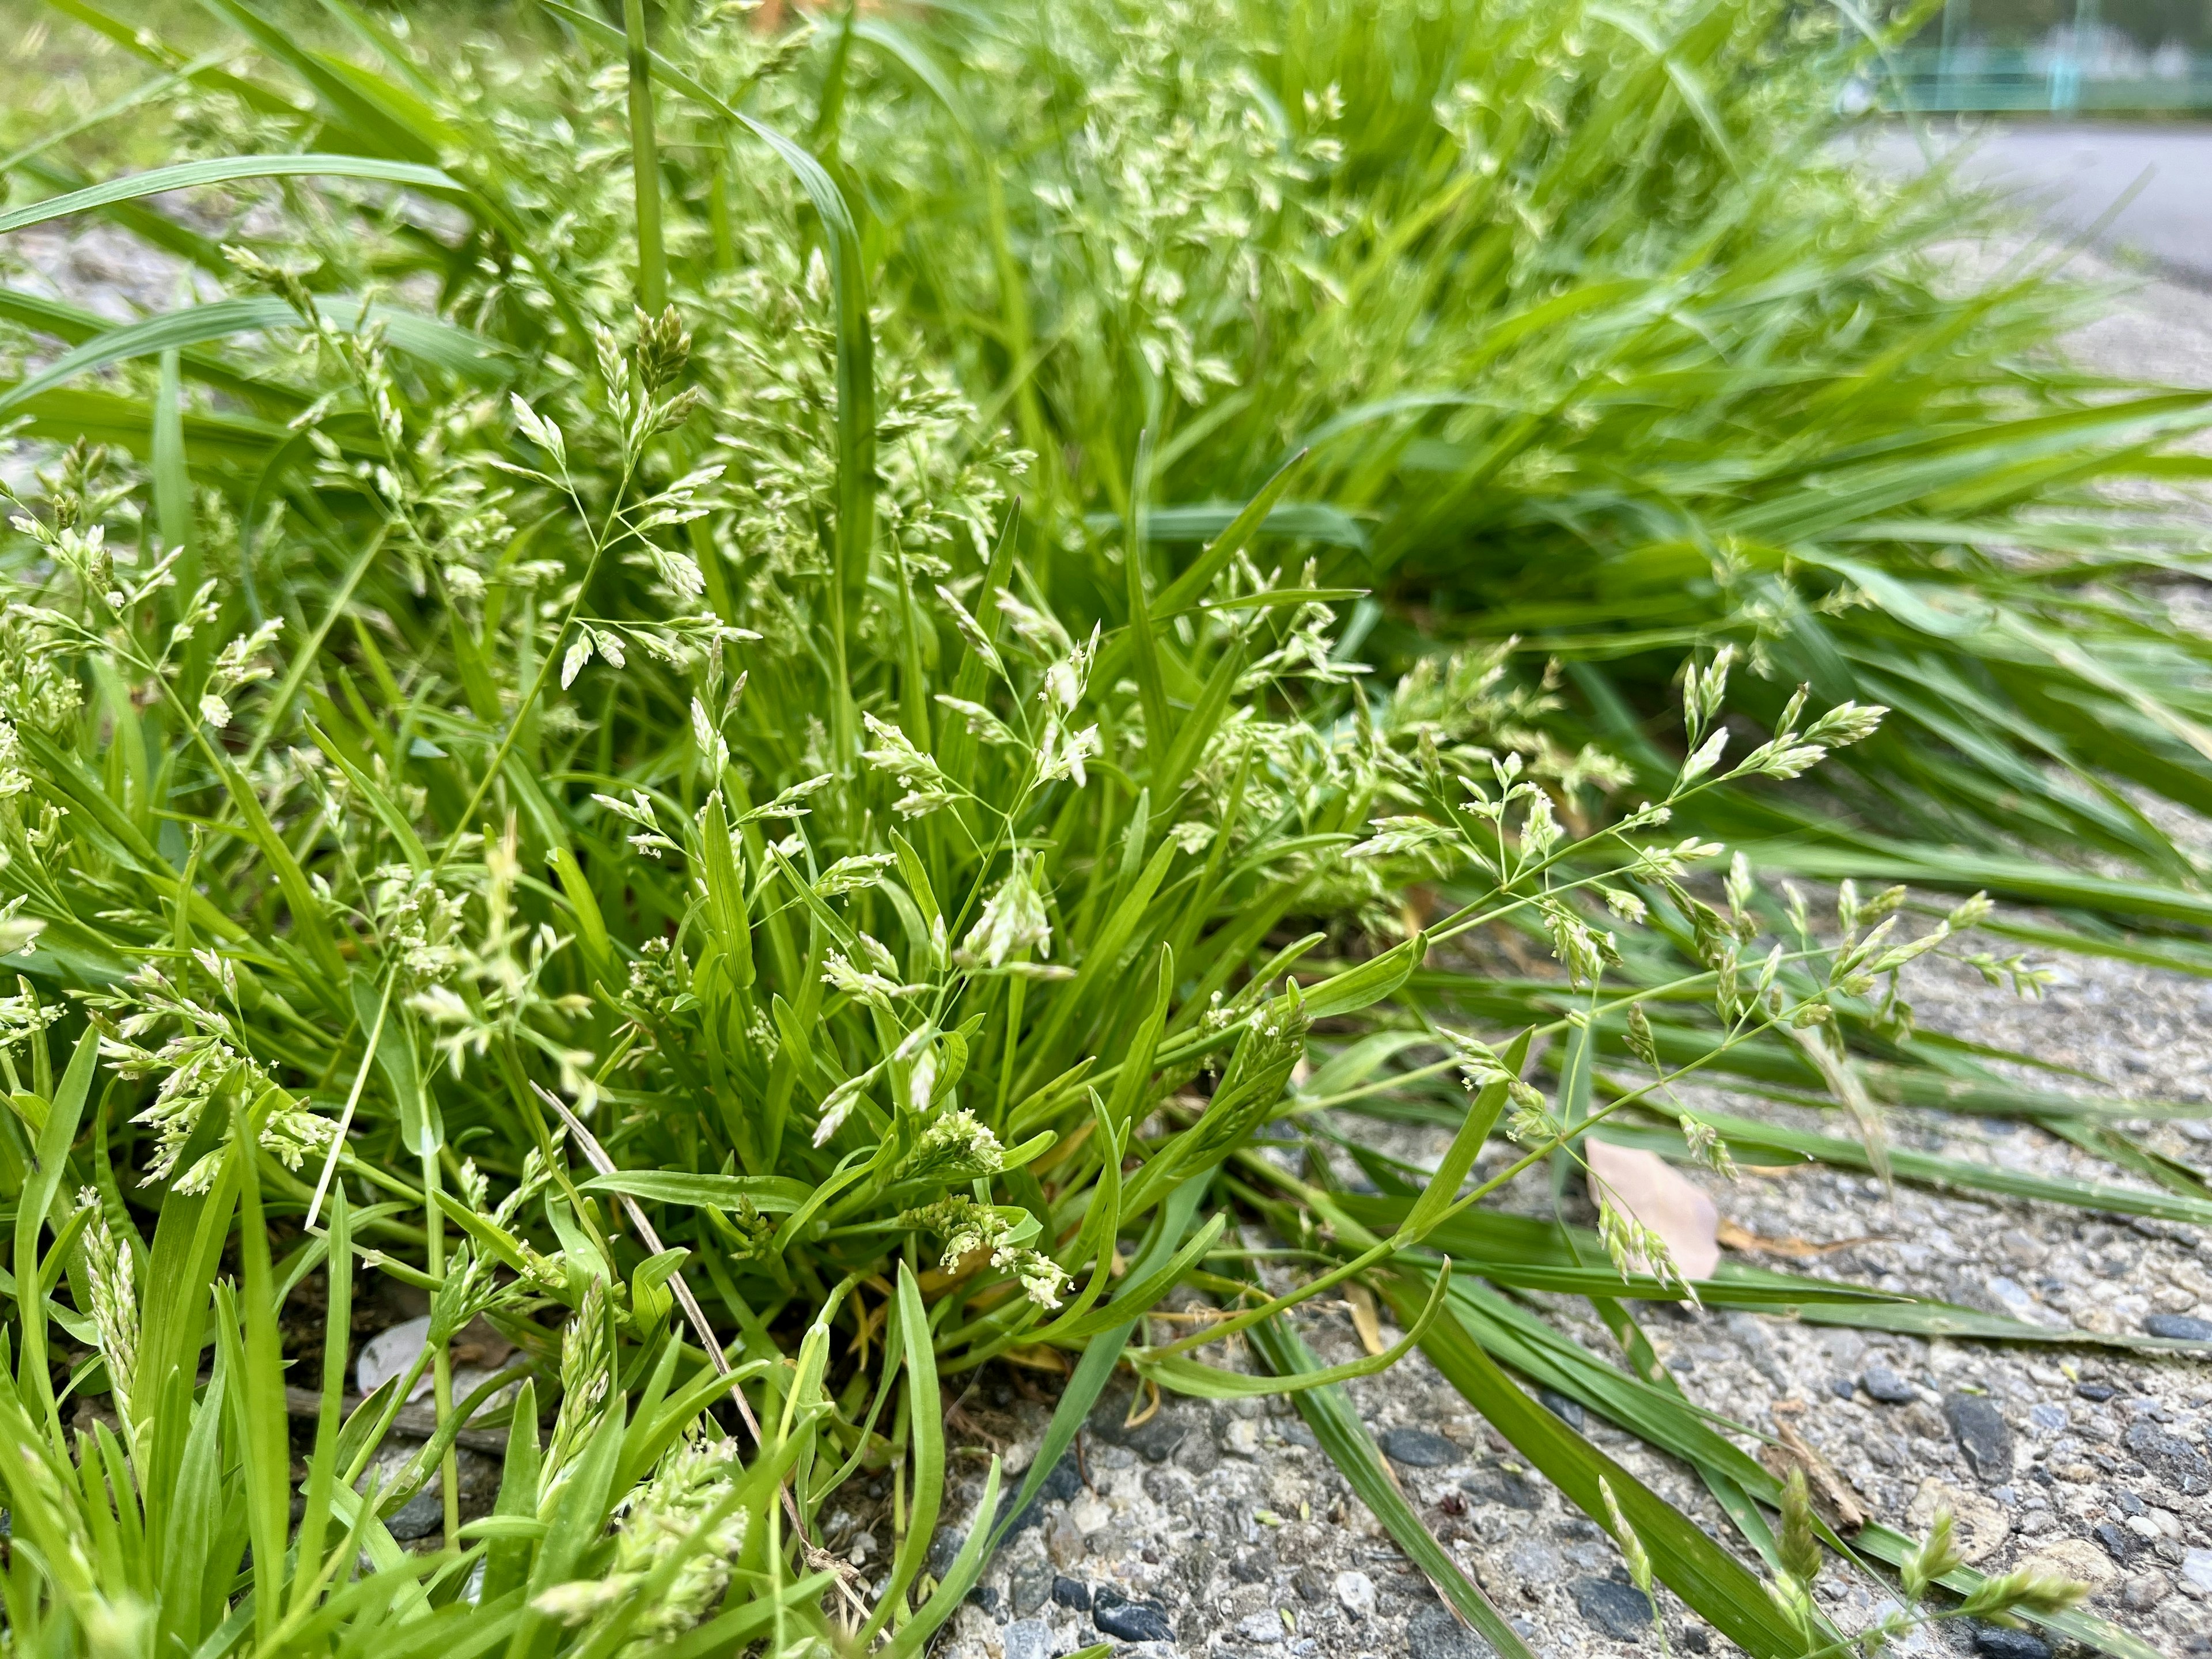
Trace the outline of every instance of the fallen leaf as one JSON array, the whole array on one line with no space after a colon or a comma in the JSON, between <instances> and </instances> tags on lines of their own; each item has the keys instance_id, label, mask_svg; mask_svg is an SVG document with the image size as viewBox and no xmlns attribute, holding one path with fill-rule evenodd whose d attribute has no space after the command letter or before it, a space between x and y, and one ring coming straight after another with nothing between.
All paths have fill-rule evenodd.
<instances>
[{"instance_id":1,"label":"fallen leaf","mask_svg":"<svg viewBox=\"0 0 2212 1659\"><path fill-rule=\"evenodd\" d=\"M1778 1255L1794 1259L1815 1258L1877 1240L1875 1236L1860 1237L1820 1243L1793 1237L1778 1240L1765 1238L1753 1234L1731 1221L1721 1220L1715 1234L1719 1245L1732 1250Z\"/></svg>"},{"instance_id":2,"label":"fallen leaf","mask_svg":"<svg viewBox=\"0 0 2212 1659\"><path fill-rule=\"evenodd\" d=\"M1854 1493L1822 1455L1807 1442L1781 1410L1784 1402L1777 1402L1775 1419L1778 1444L1762 1447L1759 1460L1776 1475L1784 1478L1792 1464L1804 1472L1815 1510L1830 1527L1839 1532L1856 1532L1865 1524L1868 1516Z\"/></svg>"},{"instance_id":3,"label":"fallen leaf","mask_svg":"<svg viewBox=\"0 0 2212 1659\"><path fill-rule=\"evenodd\" d=\"M1353 1326L1366 1352L1371 1357L1387 1352L1388 1346L1382 1335L1377 1306L1372 1292L1364 1285L1354 1283L1347 1285L1346 1294Z\"/></svg>"},{"instance_id":4,"label":"fallen leaf","mask_svg":"<svg viewBox=\"0 0 2212 1659\"><path fill-rule=\"evenodd\" d=\"M1618 1146L1593 1137L1584 1141L1584 1152L1593 1181L1615 1206L1657 1235L1665 1244L1680 1273L1692 1281L1710 1278L1718 1262L1717 1212L1711 1198L1650 1152Z\"/></svg>"}]
</instances>

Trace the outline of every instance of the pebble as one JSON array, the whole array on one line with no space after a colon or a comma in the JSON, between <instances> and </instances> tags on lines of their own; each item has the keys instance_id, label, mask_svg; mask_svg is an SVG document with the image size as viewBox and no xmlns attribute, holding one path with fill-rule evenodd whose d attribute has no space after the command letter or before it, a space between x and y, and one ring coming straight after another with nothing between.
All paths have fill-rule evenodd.
<instances>
[{"instance_id":1,"label":"pebble","mask_svg":"<svg viewBox=\"0 0 2212 1659\"><path fill-rule=\"evenodd\" d=\"M2075 1384L2075 1392L2078 1397L2100 1403L2110 1401L2117 1392L2111 1385L2098 1381L2085 1381Z\"/></svg>"},{"instance_id":2,"label":"pebble","mask_svg":"<svg viewBox=\"0 0 2212 1659\"><path fill-rule=\"evenodd\" d=\"M1541 1495L1531 1482L1519 1475L1503 1469L1484 1468L1460 1481L1461 1489L1475 1498L1478 1502L1497 1504L1527 1511L1539 1507Z\"/></svg>"},{"instance_id":3,"label":"pebble","mask_svg":"<svg viewBox=\"0 0 2212 1659\"><path fill-rule=\"evenodd\" d=\"M427 1315L390 1327L363 1343L356 1363L356 1389L361 1395L369 1395L390 1379L404 1376L428 1342L430 1322ZM407 1396L411 1402L428 1397L434 1380L427 1365Z\"/></svg>"},{"instance_id":4,"label":"pebble","mask_svg":"<svg viewBox=\"0 0 2212 1659\"><path fill-rule=\"evenodd\" d=\"M1164 1462L1193 1431L1193 1423L1182 1409L1164 1404L1145 1421L1133 1427L1123 1426L1129 1401L1127 1394L1109 1394L1093 1411L1089 1420L1090 1431L1102 1440L1134 1450L1150 1462Z\"/></svg>"},{"instance_id":5,"label":"pebble","mask_svg":"<svg viewBox=\"0 0 2212 1659\"><path fill-rule=\"evenodd\" d=\"M2092 1530L2092 1535L2116 1561L2124 1565L2130 1562L2138 1543L2130 1532L2109 1521L2098 1523Z\"/></svg>"},{"instance_id":6,"label":"pebble","mask_svg":"<svg viewBox=\"0 0 2212 1659\"><path fill-rule=\"evenodd\" d=\"M1042 1480L1034 1498L1015 1522L1008 1534L1009 1539L1044 1521L1044 1506L1048 1501L1066 1502L1083 1490L1081 1476L1073 1455L1066 1453ZM1005 1501L1012 1503L1014 1494L1010 1494Z\"/></svg>"},{"instance_id":7,"label":"pebble","mask_svg":"<svg viewBox=\"0 0 2212 1659\"><path fill-rule=\"evenodd\" d=\"M2198 1341L2212 1341L2212 1320L2173 1314L2155 1314L2144 1320L2144 1330L2152 1336L2165 1339Z\"/></svg>"},{"instance_id":8,"label":"pebble","mask_svg":"<svg viewBox=\"0 0 2212 1659\"><path fill-rule=\"evenodd\" d=\"M2012 1431L1993 1402L1984 1395L1954 1393L1946 1396L1944 1409L1955 1438L1972 1471L1986 1484L2001 1484L2012 1474L2014 1450Z\"/></svg>"},{"instance_id":9,"label":"pebble","mask_svg":"<svg viewBox=\"0 0 2212 1659\"><path fill-rule=\"evenodd\" d=\"M2130 1610L2139 1612L2147 1611L2154 1607L2172 1591L2172 1583L2161 1572L2151 1571L2130 1577L2123 1587L2121 1595L2123 1605Z\"/></svg>"},{"instance_id":10,"label":"pebble","mask_svg":"<svg viewBox=\"0 0 2212 1659\"><path fill-rule=\"evenodd\" d=\"M2185 1496L2199 1496L2212 1491L2212 1463L2179 1437L2146 1419L2132 1424L2123 1437L2124 1447L2173 1489Z\"/></svg>"},{"instance_id":11,"label":"pebble","mask_svg":"<svg viewBox=\"0 0 2212 1659\"><path fill-rule=\"evenodd\" d=\"M386 1528L394 1540L404 1542L421 1539L440 1531L443 1524L443 1498L434 1487L425 1487L385 1522Z\"/></svg>"},{"instance_id":12,"label":"pebble","mask_svg":"<svg viewBox=\"0 0 2212 1659\"><path fill-rule=\"evenodd\" d=\"M1455 1444L1439 1434L1416 1428L1401 1427L1388 1430L1379 1437L1382 1451L1395 1462L1413 1468L1443 1468L1463 1462L1464 1455Z\"/></svg>"},{"instance_id":13,"label":"pebble","mask_svg":"<svg viewBox=\"0 0 2212 1659\"><path fill-rule=\"evenodd\" d=\"M1547 1388L1538 1390L1539 1402L1578 1431L1584 1427L1586 1419L1583 1406L1566 1396Z\"/></svg>"},{"instance_id":14,"label":"pebble","mask_svg":"<svg viewBox=\"0 0 2212 1659\"><path fill-rule=\"evenodd\" d=\"M2026 1631L1990 1625L1975 1624L1973 1627L1974 1652L1996 1659L2050 1659L2051 1649L2041 1638Z\"/></svg>"},{"instance_id":15,"label":"pebble","mask_svg":"<svg viewBox=\"0 0 2212 1659\"><path fill-rule=\"evenodd\" d=\"M1092 1605L1092 1594L1089 1585L1081 1581L1063 1576L1056 1576L1053 1581L1050 1593L1052 1601L1058 1605L1073 1611L1088 1612Z\"/></svg>"},{"instance_id":16,"label":"pebble","mask_svg":"<svg viewBox=\"0 0 2212 1659\"><path fill-rule=\"evenodd\" d=\"M1054 1644L1050 1626L1042 1619L1021 1619L1008 1624L1000 1634L1004 1659L1051 1659Z\"/></svg>"},{"instance_id":17,"label":"pebble","mask_svg":"<svg viewBox=\"0 0 2212 1659\"><path fill-rule=\"evenodd\" d=\"M1887 1366L1875 1365L1869 1367L1861 1377L1861 1385L1871 1398L1881 1403L1900 1405L1911 1403L1918 1397L1913 1386Z\"/></svg>"},{"instance_id":18,"label":"pebble","mask_svg":"<svg viewBox=\"0 0 2212 1659\"><path fill-rule=\"evenodd\" d=\"M965 1530L951 1523L939 1525L933 1534L927 1559L928 1572L941 1580L948 1575L966 1539Z\"/></svg>"},{"instance_id":19,"label":"pebble","mask_svg":"<svg viewBox=\"0 0 2212 1659\"><path fill-rule=\"evenodd\" d=\"M1239 1622L1236 1632L1244 1641L1263 1644L1279 1644L1285 1640L1286 1633L1280 1614L1272 1609L1249 1614Z\"/></svg>"},{"instance_id":20,"label":"pebble","mask_svg":"<svg viewBox=\"0 0 2212 1659\"><path fill-rule=\"evenodd\" d=\"M1163 1607L1156 1602L1132 1600L1111 1586L1101 1586L1092 1594L1092 1621L1102 1634L1130 1642L1174 1641L1176 1637Z\"/></svg>"},{"instance_id":21,"label":"pebble","mask_svg":"<svg viewBox=\"0 0 2212 1659\"><path fill-rule=\"evenodd\" d=\"M1571 1589L1577 1607L1585 1621L1606 1634L1623 1642L1638 1642L1647 1639L1652 1620L1651 1605L1642 1591L1632 1584L1608 1578L1587 1577L1575 1581Z\"/></svg>"},{"instance_id":22,"label":"pebble","mask_svg":"<svg viewBox=\"0 0 2212 1659\"><path fill-rule=\"evenodd\" d=\"M2212 1549L2193 1548L2185 1553L2180 1564L2181 1575L2185 1581L2203 1590L2212 1592Z\"/></svg>"},{"instance_id":23,"label":"pebble","mask_svg":"<svg viewBox=\"0 0 2212 1659\"><path fill-rule=\"evenodd\" d=\"M1355 1618L1363 1620L1374 1617L1377 1603L1376 1587L1369 1575L1358 1570L1348 1570L1337 1574L1333 1583L1336 1598L1346 1613Z\"/></svg>"},{"instance_id":24,"label":"pebble","mask_svg":"<svg viewBox=\"0 0 2212 1659\"><path fill-rule=\"evenodd\" d=\"M1405 1635L1405 1650L1411 1659L1490 1659L1487 1646L1478 1640L1448 1607L1433 1602L1414 1613L1407 1621Z\"/></svg>"},{"instance_id":25,"label":"pebble","mask_svg":"<svg viewBox=\"0 0 2212 1659\"><path fill-rule=\"evenodd\" d=\"M1049 1598L1056 1579L1048 1564L1033 1559L1017 1563L1010 1575L1010 1592L1014 1611L1018 1617L1027 1617L1041 1609Z\"/></svg>"}]
</instances>

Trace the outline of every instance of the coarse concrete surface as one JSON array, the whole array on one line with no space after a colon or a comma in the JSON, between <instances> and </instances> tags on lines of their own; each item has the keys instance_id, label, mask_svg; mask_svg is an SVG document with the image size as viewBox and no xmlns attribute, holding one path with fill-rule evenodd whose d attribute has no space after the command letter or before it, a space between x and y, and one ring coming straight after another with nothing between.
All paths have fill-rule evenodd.
<instances>
[{"instance_id":1,"label":"coarse concrete surface","mask_svg":"<svg viewBox=\"0 0 2212 1659\"><path fill-rule=\"evenodd\" d=\"M2062 234L2090 234L2100 249L2145 260L2174 281L2212 288L2212 123L2009 122L1942 118L1921 126L1888 123L1862 136L1865 155L1878 166L1903 171L1943 161L1957 167L1964 177L2017 196Z\"/></svg>"}]
</instances>

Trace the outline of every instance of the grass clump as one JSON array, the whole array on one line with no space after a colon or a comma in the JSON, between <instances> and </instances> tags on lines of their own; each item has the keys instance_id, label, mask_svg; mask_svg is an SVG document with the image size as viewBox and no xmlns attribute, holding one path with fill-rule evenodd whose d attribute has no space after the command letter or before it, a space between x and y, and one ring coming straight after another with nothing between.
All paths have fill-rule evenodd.
<instances>
[{"instance_id":1,"label":"grass clump","mask_svg":"<svg viewBox=\"0 0 2212 1659\"><path fill-rule=\"evenodd\" d=\"M0 213L0 232L97 211L155 239L221 293L119 327L19 287L0 310L68 347L0 392L43 461L11 514L0 783L15 1115L0 1117L0 1172L15 1206L10 1630L56 1650L681 1652L929 1640L1125 1358L1150 1383L1206 1396L1292 1391L1364 1498L1501 1651L1520 1643L1406 1508L1338 1388L1417 1343L1643 1566L1751 1652L1807 1653L1829 1633L1503 1379L1502 1358L1729 1480L1751 1537L1789 1493L1657 1382L1618 1372L1478 1285L1822 1310L1902 1328L1959 1312L1779 1273L1691 1282L1625 1213L1589 1237L1498 1216L1480 1200L1599 1126L1721 1165L1745 1134L1674 1097L1680 1080L1791 1054L1865 1120L1844 1146L1885 1157L1847 1039L1899 1025L1878 990L1987 913L1973 900L1914 934L1892 889L1820 927L1691 826L1725 793L1795 778L1878 732L1880 705L1796 693L1729 759L1731 651L1693 653L1680 761L1634 766L1565 732L1554 678L1517 678L1499 645L1380 665L1344 549L1386 544L1329 453L1276 463L1305 398L1224 356L1347 283L1301 249L1378 180L1384 128L1348 143L1321 79L1296 137L1252 118L1265 79L1230 77L1231 8L1177 11L1115 48L1106 9L1067 15L1100 118L1055 146L1029 21L968 45L980 70L1013 64L1012 134L938 126L970 101L918 35L883 17L762 36L736 11L620 21L553 3L541 54L424 53L400 27L331 1L356 55L310 51L239 0L210 0L254 55L185 73L193 99L171 165ZM927 1567L946 1487L944 1383L996 1361L1062 1378L1054 1419L1024 1488L1000 1504L997 1471L942 1583ZM362 1267L426 1294L433 1334L411 1376L349 1406L345 1309ZM870 1597L819 1547L822 1505L848 1480L890 1475L897 1545ZM1443 1118L1456 1139L1433 1173L1352 1147L1376 1190L1341 1190L1328 1106ZM1404 1340L1324 1367L1280 1315L1354 1280L1398 1307ZM330 1310L304 1481L291 1472L278 1313L317 1274ZM1559 976L1518 983L1430 963L1440 945L1504 927L1544 939ZM1145 216L1060 235L1116 141L1123 181L1171 172ZM1310 7L1284 33L1316 67L1386 61L1363 19ZM481 1317L515 1345L508 1373L459 1398L445 1339ZM492 1431L507 1448L496 1508L463 1524L453 1447ZM1141 1316L1179 1285L1214 1293L1226 1316L1188 1339L1154 1345ZM990 156L972 249L931 180L957 155ZM1278 1295L1259 1282L1251 1223L1309 1242L1310 1276ZM411 1385L428 1371L433 1432L366 1493ZM1978 1601L2109 1640L2049 1585L2011 1585ZM443 1547L401 1552L383 1522L437 1480ZM84 0L58 8L167 71L172 56ZM1199 125L1158 155L1138 141L1179 98ZM1255 1151L1261 1132L1307 1139L1303 1176ZM1862 1551L1971 1589L1871 1529ZM1265 1376L1196 1357L1248 1333ZM1504 1172L1467 1184L1493 1131L1517 1143ZM1406 37L1418 54L1473 26L1449 12ZM147 204L193 189L191 222ZM72 1439L65 1402L106 1398ZM1553 106L1504 78L1504 108ZM1368 227L1402 252L1425 230Z\"/></svg>"}]
</instances>

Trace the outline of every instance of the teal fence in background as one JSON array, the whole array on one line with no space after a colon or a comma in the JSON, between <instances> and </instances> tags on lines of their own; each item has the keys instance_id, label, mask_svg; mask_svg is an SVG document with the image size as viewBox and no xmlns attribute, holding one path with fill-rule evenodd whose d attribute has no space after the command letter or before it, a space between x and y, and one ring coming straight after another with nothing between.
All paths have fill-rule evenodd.
<instances>
[{"instance_id":1,"label":"teal fence in background","mask_svg":"<svg viewBox=\"0 0 2212 1659\"><path fill-rule=\"evenodd\" d=\"M2051 47L2000 48L1970 46L1961 49L1908 48L1893 54L1893 80L1875 93L1880 101L1921 112L2212 113L2212 56L2171 54L2151 72L2115 73Z\"/></svg>"},{"instance_id":2,"label":"teal fence in background","mask_svg":"<svg viewBox=\"0 0 2212 1659\"><path fill-rule=\"evenodd\" d=\"M2054 114L2190 114L2212 112L2212 51L2204 29L2166 15L2147 27L2141 4L2117 3L2108 21L2103 0L2061 0L2055 5L2023 6L2018 0L1944 0L1940 13L1912 46L1897 52L1884 63L1881 84L1865 88L1873 102L1921 112L2040 112ZM2184 38L2152 38L2152 29L2165 36L2178 21ZM2042 38L2027 40L2031 27Z\"/></svg>"}]
</instances>

